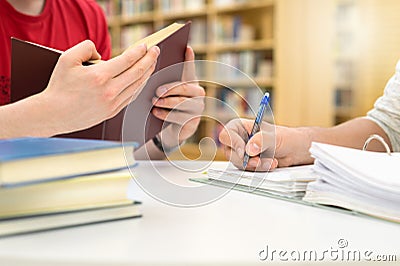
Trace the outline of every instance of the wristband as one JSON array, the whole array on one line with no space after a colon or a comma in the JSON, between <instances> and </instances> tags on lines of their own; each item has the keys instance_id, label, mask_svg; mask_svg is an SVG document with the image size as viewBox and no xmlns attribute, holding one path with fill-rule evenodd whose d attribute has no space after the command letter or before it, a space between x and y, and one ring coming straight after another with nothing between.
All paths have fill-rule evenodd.
<instances>
[{"instance_id":1,"label":"wristband","mask_svg":"<svg viewBox=\"0 0 400 266\"><path fill-rule=\"evenodd\" d=\"M162 152L166 154L168 154L178 149L179 147L179 145L171 147L166 147L162 144L161 140L160 140L158 135L155 135L152 140L155 146Z\"/></svg>"}]
</instances>

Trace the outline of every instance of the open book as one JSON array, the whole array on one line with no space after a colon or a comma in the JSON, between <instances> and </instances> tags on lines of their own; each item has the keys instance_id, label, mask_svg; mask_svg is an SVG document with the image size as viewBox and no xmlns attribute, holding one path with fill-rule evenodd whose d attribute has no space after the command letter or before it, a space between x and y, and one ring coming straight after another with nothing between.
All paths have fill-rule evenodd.
<instances>
[{"instance_id":1,"label":"open book","mask_svg":"<svg viewBox=\"0 0 400 266\"><path fill-rule=\"evenodd\" d=\"M319 143L312 143L310 150L311 154L316 158L314 166L314 171L318 174L319 178L308 185L307 192L303 200L314 203L337 206L365 214L396 222L400 222L400 177L399 173L400 157L400 153L393 153L390 155L386 153L365 151Z\"/></svg>"},{"instance_id":2,"label":"open book","mask_svg":"<svg viewBox=\"0 0 400 266\"><path fill-rule=\"evenodd\" d=\"M155 94L155 91L160 85L181 80L183 65L165 74L151 77L134 102L113 118L108 120L88 129L62 136L94 139L121 140L122 134L124 134L124 140L134 141L141 145L148 141L161 131L163 122L151 114L152 104L152 99ZM48 83L54 68L62 52L51 48L13 38L12 40L11 91L11 101L14 102L38 93L45 89ZM160 53L154 73L155 73L169 66L184 62L190 27L190 22L184 24L174 23L135 43L128 48L129 49L142 43L146 43L148 48L157 45L160 49ZM125 115L131 120L124 120L125 111L129 112ZM122 127L124 121L124 133Z\"/></svg>"}]
</instances>

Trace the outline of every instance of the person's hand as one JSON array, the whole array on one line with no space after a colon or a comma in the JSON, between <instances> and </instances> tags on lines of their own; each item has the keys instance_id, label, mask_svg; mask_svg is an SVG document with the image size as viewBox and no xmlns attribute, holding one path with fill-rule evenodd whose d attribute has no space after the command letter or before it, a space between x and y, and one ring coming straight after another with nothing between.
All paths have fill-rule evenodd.
<instances>
[{"instance_id":1,"label":"person's hand","mask_svg":"<svg viewBox=\"0 0 400 266\"><path fill-rule=\"evenodd\" d=\"M247 166L245 170L256 171L268 171L276 168L308 163L312 162L308 149L311 142L305 128L292 128L277 126L263 122L259 131L247 142L248 137L254 124L254 120L242 119L234 119L227 124L220 134L219 139L224 146L225 155L238 169L243 169L243 160L245 151L249 154L250 158Z\"/></svg>"},{"instance_id":2,"label":"person's hand","mask_svg":"<svg viewBox=\"0 0 400 266\"><path fill-rule=\"evenodd\" d=\"M116 115L139 94L147 80L154 70L159 53L159 47L154 47L148 50L142 45L126 51L122 54L108 61L103 61L97 64L86 66L81 64L90 60L101 59L92 41L84 41L61 54L47 87L39 96L44 108L51 112L53 121L46 121L54 126L54 131L58 134L81 130L95 125Z\"/></svg>"},{"instance_id":3,"label":"person's hand","mask_svg":"<svg viewBox=\"0 0 400 266\"><path fill-rule=\"evenodd\" d=\"M205 92L198 82L195 74L194 53L191 47L187 47L185 55L185 61L182 76L182 81L163 85L156 89L156 97L153 98L154 107L152 111L153 115L160 119L170 123L161 133L161 140L164 147L175 147L194 134L199 124L204 107L204 100Z\"/></svg>"}]
</instances>

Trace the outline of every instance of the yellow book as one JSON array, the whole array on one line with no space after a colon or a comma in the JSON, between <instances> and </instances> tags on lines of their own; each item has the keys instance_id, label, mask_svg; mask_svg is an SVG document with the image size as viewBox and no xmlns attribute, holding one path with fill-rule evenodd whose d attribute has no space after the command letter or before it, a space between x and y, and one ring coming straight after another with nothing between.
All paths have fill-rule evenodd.
<instances>
[{"instance_id":1,"label":"yellow book","mask_svg":"<svg viewBox=\"0 0 400 266\"><path fill-rule=\"evenodd\" d=\"M33 215L53 213L111 206L118 204L125 204L131 201L127 199L127 189L131 176L128 170L117 171L99 174L81 176L76 178L16 187L6 188L0 189L0 219Z\"/></svg>"}]
</instances>

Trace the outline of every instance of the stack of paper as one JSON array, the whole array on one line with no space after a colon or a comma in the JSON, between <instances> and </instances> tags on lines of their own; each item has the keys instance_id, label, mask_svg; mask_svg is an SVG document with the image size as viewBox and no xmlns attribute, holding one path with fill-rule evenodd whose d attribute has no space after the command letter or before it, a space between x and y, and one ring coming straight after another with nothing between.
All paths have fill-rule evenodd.
<instances>
[{"instance_id":1,"label":"stack of paper","mask_svg":"<svg viewBox=\"0 0 400 266\"><path fill-rule=\"evenodd\" d=\"M400 153L394 153L391 154L366 151L318 143L312 143L310 150L312 156L316 158L314 166L314 170L320 177L315 181L308 185L307 192L303 200L310 202L322 204L338 206L362 213L393 221L400 222L400 178L398 169L400 164Z\"/></svg>"},{"instance_id":2,"label":"stack of paper","mask_svg":"<svg viewBox=\"0 0 400 266\"><path fill-rule=\"evenodd\" d=\"M238 188L242 190L246 190L249 192L260 192L276 196L287 197L285 198L301 199L304 195L308 182L316 180L316 176L312 171L312 166L300 166L281 169L277 169L271 172L245 172L232 167L225 170L211 169L208 170L208 183L218 185L222 185L225 187Z\"/></svg>"}]
</instances>

